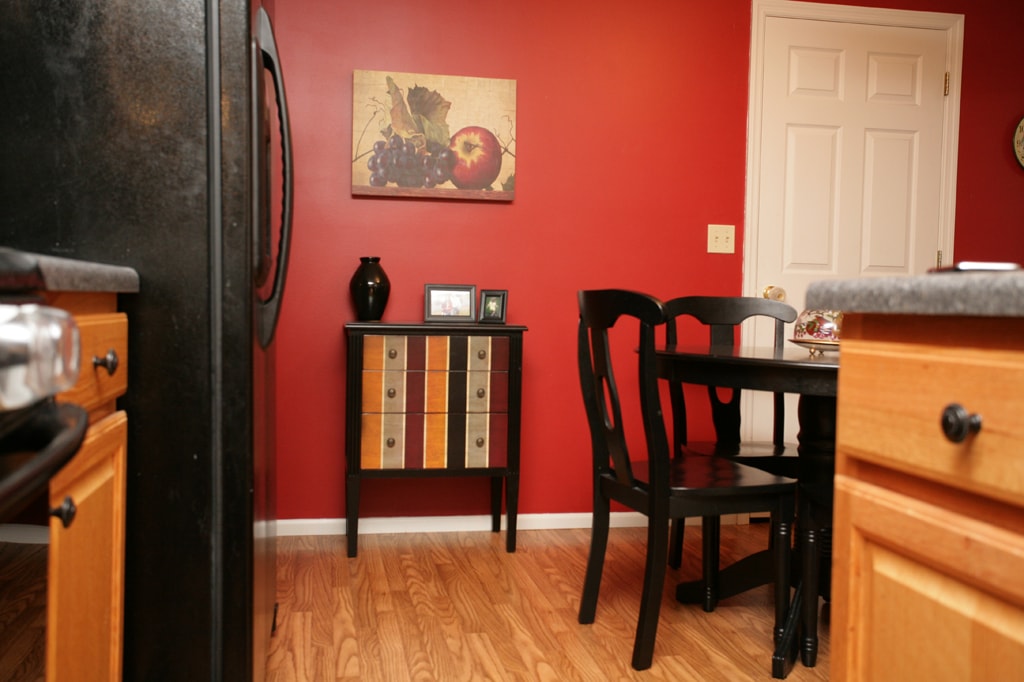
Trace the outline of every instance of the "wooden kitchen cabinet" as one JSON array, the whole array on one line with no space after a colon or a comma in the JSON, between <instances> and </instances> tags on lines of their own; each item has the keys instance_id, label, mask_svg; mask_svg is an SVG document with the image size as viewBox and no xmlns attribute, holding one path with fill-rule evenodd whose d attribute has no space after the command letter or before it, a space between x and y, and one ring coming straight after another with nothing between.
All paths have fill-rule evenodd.
<instances>
[{"instance_id":1,"label":"wooden kitchen cabinet","mask_svg":"<svg viewBox=\"0 0 1024 682\"><path fill-rule=\"evenodd\" d=\"M831 675L834 680L1019 680L1024 662L1024 481L1024 318L1000 318L847 314L844 323L839 375L831 644ZM980 428L956 443L944 434L943 413L954 404L980 419ZM946 420L949 427L962 423L951 410Z\"/></svg>"},{"instance_id":2,"label":"wooden kitchen cabinet","mask_svg":"<svg viewBox=\"0 0 1024 682\"><path fill-rule=\"evenodd\" d=\"M490 476L492 531L499 532L503 482L507 519L506 549L514 552L518 496L522 351L524 327L512 325L423 323L398 324L370 322L347 324L346 491L346 529L349 557L357 555L358 521L361 480L367 478L462 476Z\"/></svg>"},{"instance_id":3,"label":"wooden kitchen cabinet","mask_svg":"<svg viewBox=\"0 0 1024 682\"><path fill-rule=\"evenodd\" d=\"M121 680L122 666L127 415L116 409L116 401L127 389L127 317L117 311L115 293L48 293L48 304L71 311L81 332L82 362L80 378L73 388L57 396L58 402L74 402L88 410L90 425L80 451L50 480L49 507L56 510L69 501L76 509L67 527L57 515L50 518L50 542L48 562L46 670L47 680L65 682L70 680L109 681Z\"/></svg>"},{"instance_id":4,"label":"wooden kitchen cabinet","mask_svg":"<svg viewBox=\"0 0 1024 682\"><path fill-rule=\"evenodd\" d=\"M127 420L124 412L117 412L90 427L81 450L50 482L50 508L59 508L66 499L71 499L76 507L75 517L66 529L56 517L51 522L47 614L47 679L61 681L70 679L117 680L121 679L126 433Z\"/></svg>"}]
</instances>

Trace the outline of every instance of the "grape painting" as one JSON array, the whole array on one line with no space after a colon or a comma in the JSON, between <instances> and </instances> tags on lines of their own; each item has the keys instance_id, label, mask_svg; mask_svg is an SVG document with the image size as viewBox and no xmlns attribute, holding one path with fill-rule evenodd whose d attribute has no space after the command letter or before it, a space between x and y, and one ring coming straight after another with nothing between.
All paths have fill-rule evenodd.
<instances>
[{"instance_id":1,"label":"grape painting","mask_svg":"<svg viewBox=\"0 0 1024 682\"><path fill-rule=\"evenodd\" d=\"M512 201L515 188L515 80L356 70L353 79L352 193L356 195L400 196Z\"/></svg>"}]
</instances>

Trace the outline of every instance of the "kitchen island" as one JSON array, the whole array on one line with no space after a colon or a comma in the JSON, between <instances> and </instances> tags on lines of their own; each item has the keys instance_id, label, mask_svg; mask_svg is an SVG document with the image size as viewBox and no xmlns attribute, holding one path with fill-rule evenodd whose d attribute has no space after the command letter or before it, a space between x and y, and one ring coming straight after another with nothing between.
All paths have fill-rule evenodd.
<instances>
[{"instance_id":1,"label":"kitchen island","mask_svg":"<svg viewBox=\"0 0 1024 682\"><path fill-rule=\"evenodd\" d=\"M1024 667L1024 514L1024 284L1024 273L951 273L819 282L808 287L807 307L844 310L838 387L831 644L831 673L834 680L906 680L1016 679Z\"/></svg>"}]
</instances>

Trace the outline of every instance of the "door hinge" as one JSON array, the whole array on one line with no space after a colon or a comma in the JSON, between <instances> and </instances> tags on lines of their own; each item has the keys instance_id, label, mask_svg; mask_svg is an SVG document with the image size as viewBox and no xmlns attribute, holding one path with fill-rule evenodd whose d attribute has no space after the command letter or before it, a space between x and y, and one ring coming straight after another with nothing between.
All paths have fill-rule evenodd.
<instances>
[{"instance_id":1,"label":"door hinge","mask_svg":"<svg viewBox=\"0 0 1024 682\"><path fill-rule=\"evenodd\" d=\"M944 78L944 96L949 96L950 78L950 73L946 71Z\"/></svg>"},{"instance_id":2,"label":"door hinge","mask_svg":"<svg viewBox=\"0 0 1024 682\"><path fill-rule=\"evenodd\" d=\"M936 267L938 268L942 267L943 263L943 252L940 250L937 251L936 260Z\"/></svg>"}]
</instances>

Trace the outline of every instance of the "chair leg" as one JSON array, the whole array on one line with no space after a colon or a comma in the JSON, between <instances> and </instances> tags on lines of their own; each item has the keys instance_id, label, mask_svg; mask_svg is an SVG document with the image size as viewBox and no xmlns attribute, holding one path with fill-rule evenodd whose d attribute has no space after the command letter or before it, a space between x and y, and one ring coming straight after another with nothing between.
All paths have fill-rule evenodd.
<instances>
[{"instance_id":1,"label":"chair leg","mask_svg":"<svg viewBox=\"0 0 1024 682\"><path fill-rule=\"evenodd\" d=\"M599 493L595 493L591 543L585 576L578 620L580 624L589 624L594 623L598 597L609 533L610 519L610 505L609 500Z\"/></svg>"},{"instance_id":2,"label":"chair leg","mask_svg":"<svg viewBox=\"0 0 1024 682\"><path fill-rule=\"evenodd\" d=\"M651 667L660 610L662 595L667 568L668 538L668 514L652 510L648 520L647 554L639 615L633 654L632 665L635 670L645 670Z\"/></svg>"},{"instance_id":3,"label":"chair leg","mask_svg":"<svg viewBox=\"0 0 1024 682\"><path fill-rule=\"evenodd\" d=\"M685 519L672 519L670 532L668 565L675 570L681 567L683 547L685 523Z\"/></svg>"},{"instance_id":4,"label":"chair leg","mask_svg":"<svg viewBox=\"0 0 1024 682\"><path fill-rule=\"evenodd\" d=\"M787 506L784 502L777 511L772 514L772 549L774 557L775 577L775 608L774 643L777 647L784 635L787 617L790 606L792 539L792 531L793 512L792 503Z\"/></svg>"},{"instance_id":5,"label":"chair leg","mask_svg":"<svg viewBox=\"0 0 1024 682\"><path fill-rule=\"evenodd\" d=\"M703 611L708 612L713 612L719 599L720 541L720 526L721 520L719 516L703 516L702 521L702 576L704 595Z\"/></svg>"},{"instance_id":6,"label":"chair leg","mask_svg":"<svg viewBox=\"0 0 1024 682\"><path fill-rule=\"evenodd\" d=\"M820 549L821 530L812 517L801 533L801 552L802 556L805 594L801 624L802 633L801 642L801 661L807 667L815 667L818 647L817 624L817 612L819 601L819 591Z\"/></svg>"}]
</instances>

